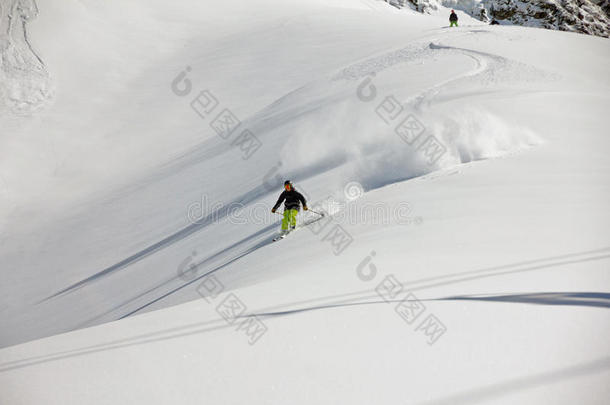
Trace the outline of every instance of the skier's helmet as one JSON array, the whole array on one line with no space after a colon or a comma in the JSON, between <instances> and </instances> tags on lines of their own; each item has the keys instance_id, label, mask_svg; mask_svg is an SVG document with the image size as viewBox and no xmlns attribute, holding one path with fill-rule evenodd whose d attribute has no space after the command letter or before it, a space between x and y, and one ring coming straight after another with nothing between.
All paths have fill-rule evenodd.
<instances>
[{"instance_id":1,"label":"skier's helmet","mask_svg":"<svg viewBox=\"0 0 610 405\"><path fill-rule=\"evenodd\" d=\"M290 180L286 180L284 183L284 188L288 190L289 190L293 188L292 184Z\"/></svg>"}]
</instances>

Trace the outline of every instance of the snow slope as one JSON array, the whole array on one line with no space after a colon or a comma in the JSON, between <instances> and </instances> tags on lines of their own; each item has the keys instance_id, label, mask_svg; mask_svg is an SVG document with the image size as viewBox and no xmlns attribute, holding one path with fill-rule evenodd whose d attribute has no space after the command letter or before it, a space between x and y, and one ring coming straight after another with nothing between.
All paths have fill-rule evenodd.
<instances>
[{"instance_id":1,"label":"snow slope","mask_svg":"<svg viewBox=\"0 0 610 405\"><path fill-rule=\"evenodd\" d=\"M490 27L463 17L462 28L448 30L444 17L424 16L374 1L247 1L224 3L184 1L175 6L156 0L118 5L90 1L40 2L37 18L26 25L32 43L57 91L36 113L1 115L0 298L0 402L9 404L56 403L242 403L424 403L605 403L610 366L608 307L610 300L607 136L604 131L610 83L608 39L515 27ZM292 178L314 207L334 214L318 226L303 229L274 244L279 218L269 213L285 178ZM234 133L218 135L209 124L226 108L242 123ZM217 310L229 301L242 303L241 317L224 320ZM381 282L401 282L400 294L379 294ZM395 128L408 115L413 126ZM339 230L350 244L337 245Z\"/></svg>"}]
</instances>

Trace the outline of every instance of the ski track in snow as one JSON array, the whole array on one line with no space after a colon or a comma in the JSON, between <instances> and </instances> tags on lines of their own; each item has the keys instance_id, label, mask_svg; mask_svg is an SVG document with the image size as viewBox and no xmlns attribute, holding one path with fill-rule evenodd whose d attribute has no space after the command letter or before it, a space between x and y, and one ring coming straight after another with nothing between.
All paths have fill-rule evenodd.
<instances>
[{"instance_id":1,"label":"ski track in snow","mask_svg":"<svg viewBox=\"0 0 610 405\"><path fill-rule=\"evenodd\" d=\"M40 301L40 303L60 296L73 291L122 269L143 259L199 231L218 220L227 217L231 212L231 206L225 206L215 210L203 218L185 227L161 240L114 264L51 295ZM259 198L264 191L264 186L259 186L257 189L244 193L237 203L245 205Z\"/></svg>"},{"instance_id":2,"label":"ski track in snow","mask_svg":"<svg viewBox=\"0 0 610 405\"><path fill-rule=\"evenodd\" d=\"M118 313L121 319L133 315L204 278L220 270L253 252L268 245L273 243L273 235L277 233L277 224L272 224L213 254L200 261L195 262L189 271L199 275L185 281L185 277L176 275L151 288L80 324L78 328L89 326L114 313ZM297 230L316 222L316 220L309 220L300 225ZM160 292L163 288L167 290Z\"/></svg>"},{"instance_id":3,"label":"ski track in snow","mask_svg":"<svg viewBox=\"0 0 610 405\"><path fill-rule=\"evenodd\" d=\"M190 271L195 271L200 274L201 269L205 269L201 274L186 282L178 276L174 276L167 280L137 295L101 314L84 322L80 327L85 327L94 323L104 317L116 312L120 319L130 316L150 306L208 276L222 269L232 263L259 249L272 243L272 236L276 231L278 225L274 224L268 226L236 243L224 248L200 261L196 262ZM165 291L159 292L159 291L165 287ZM254 239L254 243L248 243L252 241Z\"/></svg>"},{"instance_id":4,"label":"ski track in snow","mask_svg":"<svg viewBox=\"0 0 610 405\"><path fill-rule=\"evenodd\" d=\"M408 287L410 292L421 291L439 286L465 282L482 278L493 277L532 271L584 262L610 259L610 247L530 260L502 265L488 268L412 280L401 281L402 285ZM209 320L166 329L162 329L143 335L138 335L101 344L0 363L0 372L4 372L43 363L50 362L97 352L170 339L216 330L233 328L222 319ZM354 306L383 304L388 302L378 300L379 296L374 290L369 289L326 297L319 297L288 303L282 303L252 311L240 316L241 318L254 317L268 318L301 314L310 311L339 309ZM610 307L609 294L603 293L564 293L542 293L483 296L453 296L430 299L418 299L422 301L441 301L480 300L536 303L547 305L576 305L606 308Z\"/></svg>"},{"instance_id":5,"label":"ski track in snow","mask_svg":"<svg viewBox=\"0 0 610 405\"><path fill-rule=\"evenodd\" d=\"M370 75L379 73L396 65L431 60L443 52L461 54L473 60L475 64L474 69L435 85L404 101L417 111L421 110L425 105L430 106L438 95L444 90L459 84L474 87L470 95L474 96L480 94L481 88L500 83L510 83L527 84L558 80L559 76L541 70L529 65L489 53L441 44L442 40L437 37L418 41L410 44L404 48L366 59L343 69L332 77L332 81L361 79ZM489 34L489 31L481 30L472 30L455 37L453 39L477 33ZM442 99L443 102L463 98L465 94L461 93L457 96Z\"/></svg>"}]
</instances>

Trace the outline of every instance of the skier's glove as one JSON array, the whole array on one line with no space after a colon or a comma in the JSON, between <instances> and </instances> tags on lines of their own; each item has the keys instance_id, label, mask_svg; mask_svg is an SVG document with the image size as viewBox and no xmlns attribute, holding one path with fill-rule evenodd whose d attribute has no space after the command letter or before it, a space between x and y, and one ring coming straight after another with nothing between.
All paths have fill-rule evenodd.
<instances>
[{"instance_id":1,"label":"skier's glove","mask_svg":"<svg viewBox=\"0 0 610 405\"><path fill-rule=\"evenodd\" d=\"M274 209L272 209L271 212L274 213L277 211Z\"/></svg>"},{"instance_id":2,"label":"skier's glove","mask_svg":"<svg viewBox=\"0 0 610 405\"><path fill-rule=\"evenodd\" d=\"M308 210L308 207L307 206L303 206L303 210L306 211Z\"/></svg>"}]
</instances>

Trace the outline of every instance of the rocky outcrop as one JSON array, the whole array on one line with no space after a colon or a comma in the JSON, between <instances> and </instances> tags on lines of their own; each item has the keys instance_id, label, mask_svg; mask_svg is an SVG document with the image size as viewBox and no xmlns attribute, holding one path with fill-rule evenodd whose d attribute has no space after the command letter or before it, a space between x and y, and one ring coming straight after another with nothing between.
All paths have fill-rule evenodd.
<instances>
[{"instance_id":1,"label":"rocky outcrop","mask_svg":"<svg viewBox=\"0 0 610 405\"><path fill-rule=\"evenodd\" d=\"M412 8L424 13L432 13L438 10L443 6L461 10L482 21L488 22L494 19L506 23L575 32L606 37L610 37L610 0L409 0L403 2Z\"/></svg>"},{"instance_id":2,"label":"rocky outcrop","mask_svg":"<svg viewBox=\"0 0 610 405\"><path fill-rule=\"evenodd\" d=\"M544 28L583 33L605 37L609 37L610 22L608 15L601 6L608 8L608 1L604 2L600 1L600 5L588 0L492 0L485 3L490 16L498 20L508 21L515 24L529 26L539 26Z\"/></svg>"}]
</instances>

